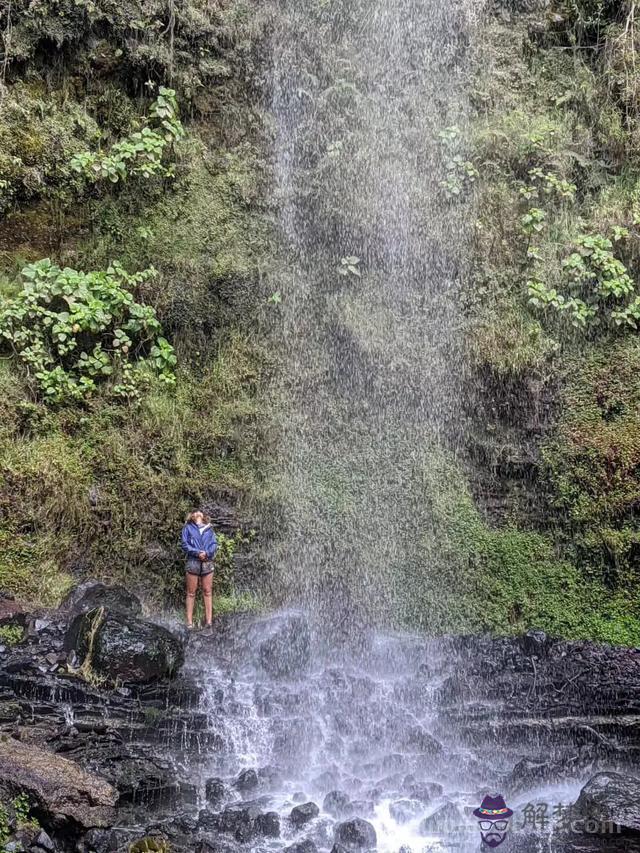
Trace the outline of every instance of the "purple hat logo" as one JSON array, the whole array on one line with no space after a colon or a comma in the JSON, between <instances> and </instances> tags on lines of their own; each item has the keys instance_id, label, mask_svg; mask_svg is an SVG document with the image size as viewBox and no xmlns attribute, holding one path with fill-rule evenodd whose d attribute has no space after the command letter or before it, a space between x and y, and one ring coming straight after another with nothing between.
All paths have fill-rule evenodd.
<instances>
[{"instance_id":1,"label":"purple hat logo","mask_svg":"<svg viewBox=\"0 0 640 853\"><path fill-rule=\"evenodd\" d=\"M474 810L473 814L478 820L482 841L490 848L498 847L505 840L509 824L509 820L513 815L513 811L507 807L504 798L500 795L487 795L483 799L480 807Z\"/></svg>"}]
</instances>

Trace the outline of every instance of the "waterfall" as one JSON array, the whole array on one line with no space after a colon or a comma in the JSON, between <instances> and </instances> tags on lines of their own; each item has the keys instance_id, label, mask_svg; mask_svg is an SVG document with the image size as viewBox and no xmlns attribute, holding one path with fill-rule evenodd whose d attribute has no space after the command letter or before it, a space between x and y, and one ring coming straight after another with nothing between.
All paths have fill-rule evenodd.
<instances>
[{"instance_id":1,"label":"waterfall","mask_svg":"<svg viewBox=\"0 0 640 853\"><path fill-rule=\"evenodd\" d=\"M220 624L214 646L202 640L189 662L204 688L203 709L223 749L199 758L199 771L223 812L204 821L256 849L306 853L374 849L382 853L435 853L479 850L480 838L474 814L485 793L504 783L518 791L513 769L521 757L519 738L498 739L503 719L512 720L512 685L524 671L529 692L535 691L537 671L517 641L429 639L395 630L441 580L425 558L423 542L432 525L427 490L430 472L442 456L460 457L465 439L466 352L462 304L474 223L472 171L464 156L469 109L468 64L479 6L470 0L282 0L275 13L269 85L275 196L283 263L272 290L282 364L273 389L275 453L272 475L279 510L270 523L269 558L278 570L273 582L285 607L280 612ZM264 841L265 828L279 823L278 840Z\"/></svg>"},{"instance_id":2,"label":"waterfall","mask_svg":"<svg viewBox=\"0 0 640 853\"><path fill-rule=\"evenodd\" d=\"M471 198L459 171L468 110L467 65L478 8L471 0L328 0L324 2L283 2L277 9L270 83L275 191L287 268L276 285L281 319L282 368L276 392L276 454L273 474L281 510L271 558L280 567L278 585L349 634L352 624L398 623L410 608L419 588L429 584L420 542L430 522L425 500L425 472L437 451L457 455L463 440L464 333L459 302L473 220Z\"/></svg>"}]
</instances>

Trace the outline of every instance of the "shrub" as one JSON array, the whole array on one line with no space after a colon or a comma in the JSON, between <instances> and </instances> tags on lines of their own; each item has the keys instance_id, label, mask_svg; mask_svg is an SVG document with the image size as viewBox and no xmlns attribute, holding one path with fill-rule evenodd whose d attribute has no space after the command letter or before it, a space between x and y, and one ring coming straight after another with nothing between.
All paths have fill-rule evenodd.
<instances>
[{"instance_id":1,"label":"shrub","mask_svg":"<svg viewBox=\"0 0 640 853\"><path fill-rule=\"evenodd\" d=\"M152 268L130 276L114 261L106 271L81 272L68 268L62 269L46 259L24 267L21 275L23 287L16 296L7 300L0 315L0 335L6 339L23 364L33 384L47 402L56 403L83 399L93 393L101 382L109 380L111 393L116 397L129 399L137 396L149 373L156 374L168 383L173 383L176 358L168 341L163 336L153 308L136 302L132 292L155 273Z\"/></svg>"},{"instance_id":2,"label":"shrub","mask_svg":"<svg viewBox=\"0 0 640 853\"><path fill-rule=\"evenodd\" d=\"M146 126L112 145L107 152L94 152L88 151L77 153L71 161L71 168L91 182L107 180L115 184L131 176L139 176L147 178L157 175L166 177L173 175L173 168L163 162L167 149L184 136L184 130L179 118L175 93L172 89L160 87L159 94L150 111L151 126Z\"/></svg>"},{"instance_id":3,"label":"shrub","mask_svg":"<svg viewBox=\"0 0 640 853\"><path fill-rule=\"evenodd\" d=\"M640 316L640 296L635 295L635 283L631 278L624 263L613 254L613 241L600 234L579 236L575 242L575 250L562 261L563 280L573 293L566 295L547 285L538 278L533 277L527 284L531 304L537 307L550 307L559 312L568 312L573 326L580 327L595 324L637 327ZM619 241L626 235L625 229L617 229L615 236ZM635 297L625 305L618 307L622 300Z\"/></svg>"}]
</instances>

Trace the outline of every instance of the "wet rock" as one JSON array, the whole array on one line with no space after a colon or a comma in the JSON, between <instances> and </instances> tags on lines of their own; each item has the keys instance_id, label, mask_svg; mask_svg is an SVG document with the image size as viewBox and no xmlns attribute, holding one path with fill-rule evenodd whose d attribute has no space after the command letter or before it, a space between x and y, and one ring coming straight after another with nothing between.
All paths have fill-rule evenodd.
<instances>
[{"instance_id":1,"label":"wet rock","mask_svg":"<svg viewBox=\"0 0 640 853\"><path fill-rule=\"evenodd\" d=\"M280 837L280 820L279 815L275 812L271 811L257 816L255 820L255 828L257 833L263 836L274 838Z\"/></svg>"},{"instance_id":2,"label":"wet rock","mask_svg":"<svg viewBox=\"0 0 640 853\"><path fill-rule=\"evenodd\" d=\"M121 586L108 586L98 581L92 580L87 580L73 589L62 603L60 610L72 616L88 612L100 607L104 607L113 612L136 617L142 614L142 606L140 600L125 588Z\"/></svg>"},{"instance_id":3,"label":"wet rock","mask_svg":"<svg viewBox=\"0 0 640 853\"><path fill-rule=\"evenodd\" d=\"M345 817L352 814L353 809L349 796L344 792L339 790L335 790L328 793L325 797L323 803L323 810L329 814L337 818Z\"/></svg>"},{"instance_id":4,"label":"wet rock","mask_svg":"<svg viewBox=\"0 0 640 853\"><path fill-rule=\"evenodd\" d=\"M319 813L319 807L313 802L307 802L293 808L290 814L290 820L293 825L298 828L302 826L317 817Z\"/></svg>"},{"instance_id":5,"label":"wet rock","mask_svg":"<svg viewBox=\"0 0 640 853\"><path fill-rule=\"evenodd\" d=\"M531 629L525 633L521 639L521 645L524 653L531 656L542 657L546 655L553 641L549 639L544 631L537 629Z\"/></svg>"},{"instance_id":6,"label":"wet rock","mask_svg":"<svg viewBox=\"0 0 640 853\"><path fill-rule=\"evenodd\" d=\"M76 846L77 853L111 853L117 850L119 845L120 840L116 831L112 829L92 829L83 836Z\"/></svg>"},{"instance_id":7,"label":"wet rock","mask_svg":"<svg viewBox=\"0 0 640 853\"><path fill-rule=\"evenodd\" d=\"M425 804L417 800L409 799L403 799L392 803L389 807L389 811L392 818L399 824L404 824L414 819L424 812Z\"/></svg>"},{"instance_id":8,"label":"wet rock","mask_svg":"<svg viewBox=\"0 0 640 853\"><path fill-rule=\"evenodd\" d=\"M226 808L221 813L217 815L201 814L199 824L206 829L214 829L220 832L232 835L238 842L245 843L251 841L258 832L255 822L261 813L256 805L237 804Z\"/></svg>"},{"instance_id":9,"label":"wet rock","mask_svg":"<svg viewBox=\"0 0 640 853\"><path fill-rule=\"evenodd\" d=\"M284 778L282 770L278 767L273 765L268 765L258 769L258 780L261 785L267 788L275 788L281 786Z\"/></svg>"},{"instance_id":10,"label":"wet rock","mask_svg":"<svg viewBox=\"0 0 640 853\"><path fill-rule=\"evenodd\" d=\"M54 853L56 848L52 840L45 830L41 829L36 836L33 841L30 849L38 853L41 851L45 851L45 853Z\"/></svg>"},{"instance_id":11,"label":"wet rock","mask_svg":"<svg viewBox=\"0 0 640 853\"><path fill-rule=\"evenodd\" d=\"M613 827L611 834L617 831L616 827L624 833L631 832L640 832L640 778L611 772L597 774L586 783L575 805L575 810L587 820L600 825L609 825Z\"/></svg>"},{"instance_id":12,"label":"wet rock","mask_svg":"<svg viewBox=\"0 0 640 853\"><path fill-rule=\"evenodd\" d=\"M234 783L234 787L239 791L245 793L253 790L258 787L259 781L257 773L254 769L248 769L241 772Z\"/></svg>"},{"instance_id":13,"label":"wet rock","mask_svg":"<svg viewBox=\"0 0 640 853\"><path fill-rule=\"evenodd\" d=\"M348 851L370 850L375 848L377 844L377 836L374 827L367 821L360 818L355 818L338 824L335 831L335 841L339 844L343 845Z\"/></svg>"},{"instance_id":14,"label":"wet rock","mask_svg":"<svg viewBox=\"0 0 640 853\"><path fill-rule=\"evenodd\" d=\"M85 662L88 655L91 670L113 681L122 681L132 683L145 683L174 675L180 668L184 660L183 644L166 629L154 623L99 608L76 616L65 635L65 646L68 651L75 651L79 659Z\"/></svg>"},{"instance_id":15,"label":"wet rock","mask_svg":"<svg viewBox=\"0 0 640 853\"><path fill-rule=\"evenodd\" d=\"M429 783L419 783L405 779L403 783L403 787L410 796L411 799L418 800L426 805L443 794L443 788L440 784L431 782Z\"/></svg>"},{"instance_id":16,"label":"wet rock","mask_svg":"<svg viewBox=\"0 0 640 853\"><path fill-rule=\"evenodd\" d=\"M306 759L319 737L319 733L313 723L307 719L297 718L277 719L273 721L273 754L286 770L291 770L298 766L303 765Z\"/></svg>"},{"instance_id":17,"label":"wet rock","mask_svg":"<svg viewBox=\"0 0 640 853\"><path fill-rule=\"evenodd\" d=\"M302 840L304 841L297 842L285 848L284 849L283 853L317 853L317 848L315 843L309 839Z\"/></svg>"},{"instance_id":18,"label":"wet rock","mask_svg":"<svg viewBox=\"0 0 640 853\"><path fill-rule=\"evenodd\" d=\"M424 820L420 823L420 831L425 835L435 834L440 835L446 834L453 829L462 825L464 819L458 808L452 803L446 802Z\"/></svg>"},{"instance_id":19,"label":"wet rock","mask_svg":"<svg viewBox=\"0 0 640 853\"><path fill-rule=\"evenodd\" d=\"M22 605L11 596L2 595L0 598L0 626L5 626L10 625L24 627L26 626L27 614Z\"/></svg>"},{"instance_id":20,"label":"wet rock","mask_svg":"<svg viewBox=\"0 0 640 853\"><path fill-rule=\"evenodd\" d=\"M226 789L222 780L218 778L212 778L206 781L205 790L205 796L208 803L214 807L219 805L224 801L226 794Z\"/></svg>"},{"instance_id":21,"label":"wet rock","mask_svg":"<svg viewBox=\"0 0 640 853\"><path fill-rule=\"evenodd\" d=\"M421 726L410 726L403 730L397 741L398 747L406 751L424 753L431 756L443 754L443 747L439 742Z\"/></svg>"},{"instance_id":22,"label":"wet rock","mask_svg":"<svg viewBox=\"0 0 640 853\"><path fill-rule=\"evenodd\" d=\"M300 615L289 615L275 621L273 633L259 645L259 659L264 670L274 678L291 678L301 675L306 669L309 663L311 642L309 629L306 619Z\"/></svg>"},{"instance_id":23,"label":"wet rock","mask_svg":"<svg viewBox=\"0 0 640 853\"><path fill-rule=\"evenodd\" d=\"M24 792L36 802L54 826L73 824L84 830L96 827L107 827L115 822L114 808L118 798L117 791L106 781L82 769L74 762L43 750L14 740L0 741L0 791L10 798Z\"/></svg>"}]
</instances>

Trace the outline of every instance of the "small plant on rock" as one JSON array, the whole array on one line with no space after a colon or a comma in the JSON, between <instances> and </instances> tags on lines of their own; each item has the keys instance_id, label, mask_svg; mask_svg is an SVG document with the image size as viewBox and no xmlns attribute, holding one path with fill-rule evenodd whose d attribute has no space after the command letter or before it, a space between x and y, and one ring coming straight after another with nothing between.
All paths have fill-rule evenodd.
<instances>
[{"instance_id":1,"label":"small plant on rock","mask_svg":"<svg viewBox=\"0 0 640 853\"><path fill-rule=\"evenodd\" d=\"M601 235L581 235L575 242L575 250L562 262L562 270L568 293L564 294L546 284L534 275L527 282L530 303L536 307L551 308L569 315L572 325L583 328L595 322L610 322L618 326L624 325L637 329L640 319L640 297L635 295L635 283L629 275L625 264L613 254L613 241ZM626 306L619 307L621 300L635 296Z\"/></svg>"},{"instance_id":2,"label":"small plant on rock","mask_svg":"<svg viewBox=\"0 0 640 853\"><path fill-rule=\"evenodd\" d=\"M446 177L439 182L447 199L451 200L461 196L473 185L479 176L479 172L473 163L464 156L462 149L462 132L458 127L453 126L442 129L439 134L440 143L443 150Z\"/></svg>"},{"instance_id":3,"label":"small plant on rock","mask_svg":"<svg viewBox=\"0 0 640 853\"><path fill-rule=\"evenodd\" d=\"M75 155L70 164L71 168L90 182L94 183L105 180L115 184L131 176L150 178L154 176L169 177L173 175L173 167L165 162L165 154L168 148L184 137L184 130L178 115L178 109L174 90L161 87L157 98L150 110L150 120L148 125L115 143L105 152L84 151Z\"/></svg>"},{"instance_id":4,"label":"small plant on rock","mask_svg":"<svg viewBox=\"0 0 640 853\"><path fill-rule=\"evenodd\" d=\"M22 639L24 635L24 629L18 625L6 625L4 626L0 626L0 643L10 646L17 645Z\"/></svg>"}]
</instances>

